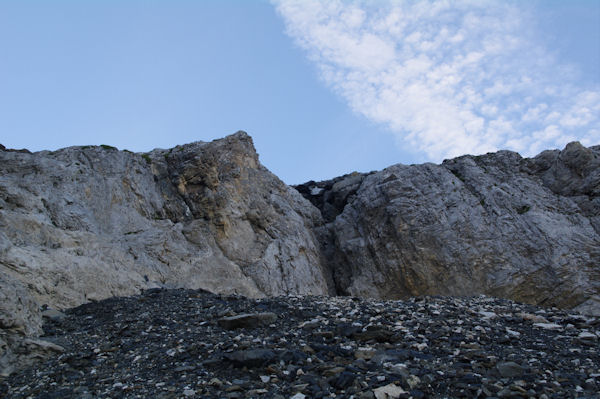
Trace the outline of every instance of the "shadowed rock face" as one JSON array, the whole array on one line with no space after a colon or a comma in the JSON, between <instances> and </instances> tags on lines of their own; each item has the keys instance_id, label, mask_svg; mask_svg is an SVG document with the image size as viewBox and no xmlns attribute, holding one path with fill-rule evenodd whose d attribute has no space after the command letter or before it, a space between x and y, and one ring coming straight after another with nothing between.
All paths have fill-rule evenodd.
<instances>
[{"instance_id":1,"label":"shadowed rock face","mask_svg":"<svg viewBox=\"0 0 600 399\"><path fill-rule=\"evenodd\" d=\"M322 223L320 213L295 190L287 186L260 164L251 139L246 133L240 133L209 143L198 142L168 150L155 150L147 154L136 154L117 150L107 146L73 147L56 151L35 153L0 151L0 278L3 300L0 304L0 359L10 355L18 337L37 335L41 319L38 309L43 303L55 308L72 307L91 300L137 294L141 289L157 287L183 287L225 293L237 293L252 297L287 294L331 294L312 230L313 225Z\"/></svg>"},{"instance_id":2,"label":"shadowed rock face","mask_svg":"<svg viewBox=\"0 0 600 399\"><path fill-rule=\"evenodd\" d=\"M600 147L585 148L578 143L571 143L562 151L547 151L532 159L524 159L516 153L506 151L480 156L465 156L446 161L441 165L396 165L369 175L354 174L324 182L309 182L297 188L322 211L327 224L316 229L323 245L323 251L330 263L338 292L358 296L393 299L425 294L462 295L487 294L539 305L573 308L600 315Z\"/></svg>"}]
</instances>

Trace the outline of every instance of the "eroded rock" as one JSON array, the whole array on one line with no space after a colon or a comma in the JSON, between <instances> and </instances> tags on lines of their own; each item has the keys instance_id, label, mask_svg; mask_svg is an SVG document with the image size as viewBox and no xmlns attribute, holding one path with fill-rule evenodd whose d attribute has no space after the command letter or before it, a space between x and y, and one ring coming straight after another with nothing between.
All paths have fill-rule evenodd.
<instances>
[{"instance_id":1,"label":"eroded rock","mask_svg":"<svg viewBox=\"0 0 600 399\"><path fill-rule=\"evenodd\" d=\"M146 289L165 287L184 287L256 297L291 293L304 294L330 294L329 275L321 263L321 254L311 227L322 222L319 212L295 190L287 186L260 164L251 139L244 131L209 143L198 142L165 150L158 149L146 154L136 154L106 146L71 147L52 152L46 151L35 153L0 150L0 286L3 299L0 307L0 337L10 349L13 337L37 337L41 321L39 309L43 304L57 310L114 296L131 295Z\"/></svg>"},{"instance_id":2,"label":"eroded rock","mask_svg":"<svg viewBox=\"0 0 600 399\"><path fill-rule=\"evenodd\" d=\"M297 187L301 193L322 211L327 226L317 226L315 232L320 238L323 252L333 271L337 292L355 296L393 299L425 294L450 295L469 295L483 293L539 305L572 308L592 315L600 313L600 146L586 148L578 143L571 143L562 151L546 151L529 160L507 150L480 156L465 156L445 161L440 165L395 165L375 173L349 175L324 182L310 182Z\"/></svg>"}]
</instances>

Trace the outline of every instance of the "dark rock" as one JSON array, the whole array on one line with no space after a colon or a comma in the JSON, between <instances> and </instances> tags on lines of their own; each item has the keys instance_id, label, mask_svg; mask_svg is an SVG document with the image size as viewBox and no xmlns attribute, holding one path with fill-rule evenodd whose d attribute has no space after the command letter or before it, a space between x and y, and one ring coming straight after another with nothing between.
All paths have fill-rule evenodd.
<instances>
[{"instance_id":1,"label":"dark rock","mask_svg":"<svg viewBox=\"0 0 600 399\"><path fill-rule=\"evenodd\" d=\"M416 390L410 390L410 396L415 399L422 399L426 398L426 394L422 391L414 389Z\"/></svg>"},{"instance_id":2,"label":"dark rock","mask_svg":"<svg viewBox=\"0 0 600 399\"><path fill-rule=\"evenodd\" d=\"M344 390L353 384L355 380L357 377L355 373L344 371L335 378L334 377L331 381L331 385L338 389Z\"/></svg>"},{"instance_id":3,"label":"dark rock","mask_svg":"<svg viewBox=\"0 0 600 399\"><path fill-rule=\"evenodd\" d=\"M498 371L502 377L509 378L519 377L524 374L525 370L522 366L514 362L501 362L496 365Z\"/></svg>"},{"instance_id":4,"label":"dark rock","mask_svg":"<svg viewBox=\"0 0 600 399\"><path fill-rule=\"evenodd\" d=\"M251 349L249 350L235 351L230 353L226 353L223 355L224 359L228 360L238 367L249 367L249 368L262 366L272 361L276 358L276 353L269 349Z\"/></svg>"},{"instance_id":5,"label":"dark rock","mask_svg":"<svg viewBox=\"0 0 600 399\"><path fill-rule=\"evenodd\" d=\"M305 361L308 357L308 355L304 352L297 350L292 350L294 349L290 350L286 350L282 352L279 356L280 360L284 361L285 363L289 363L296 364Z\"/></svg>"},{"instance_id":6,"label":"dark rock","mask_svg":"<svg viewBox=\"0 0 600 399\"><path fill-rule=\"evenodd\" d=\"M241 328L255 328L260 327L267 326L272 323L277 319L277 315L269 312L262 313L244 314L228 317L222 318L217 321L220 326L225 329L231 330Z\"/></svg>"},{"instance_id":7,"label":"dark rock","mask_svg":"<svg viewBox=\"0 0 600 399\"><path fill-rule=\"evenodd\" d=\"M355 339L361 341L368 341L372 340L378 342L393 342L394 333L384 328L379 327L379 328L368 329L367 331L362 331L353 333L352 336Z\"/></svg>"}]
</instances>

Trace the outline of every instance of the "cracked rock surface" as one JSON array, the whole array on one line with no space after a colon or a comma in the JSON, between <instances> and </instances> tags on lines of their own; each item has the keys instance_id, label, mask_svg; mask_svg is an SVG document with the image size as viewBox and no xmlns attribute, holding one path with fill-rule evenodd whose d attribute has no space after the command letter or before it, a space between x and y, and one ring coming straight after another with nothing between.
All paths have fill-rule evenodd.
<instances>
[{"instance_id":1,"label":"cracked rock surface","mask_svg":"<svg viewBox=\"0 0 600 399\"><path fill-rule=\"evenodd\" d=\"M140 290L156 287L206 289L213 292L236 293L254 297L292 293L329 295L328 276L320 262L320 250L310 227L321 220L319 212L295 190L286 185L260 164L251 139L244 131L225 138L211 142L197 142L167 150L158 149L146 154L136 154L106 146L84 146L35 153L0 150L0 300L0 374L5 374L29 362L30 355L23 351L22 340L37 337L41 320L38 309L43 305L61 309L113 296L137 294Z\"/></svg>"},{"instance_id":2,"label":"cracked rock surface","mask_svg":"<svg viewBox=\"0 0 600 399\"><path fill-rule=\"evenodd\" d=\"M320 210L326 224L314 228L333 274L337 292L362 297L400 299L418 295L467 295L484 294L547 307L575 308L582 312L600 316L600 146L586 147L574 141L561 150L545 151L533 158L524 158L515 152L503 151L477 156L465 155L439 164L393 165L381 171L365 174L355 173L322 182L309 182L295 187Z\"/></svg>"},{"instance_id":3,"label":"cracked rock surface","mask_svg":"<svg viewBox=\"0 0 600 399\"><path fill-rule=\"evenodd\" d=\"M199 290L151 289L137 296L112 298L67 310L64 317L46 317L43 339L63 347L65 352L38 365L0 380L0 396L15 398L232 398L367 398L518 397L553 398L596 397L600 384L600 319L564 310L539 308L506 300L482 296L468 298L422 297L404 301L382 301L343 297L320 297L288 296L258 299L213 294ZM223 324L220 320L238 317L247 321L242 325Z\"/></svg>"}]
</instances>

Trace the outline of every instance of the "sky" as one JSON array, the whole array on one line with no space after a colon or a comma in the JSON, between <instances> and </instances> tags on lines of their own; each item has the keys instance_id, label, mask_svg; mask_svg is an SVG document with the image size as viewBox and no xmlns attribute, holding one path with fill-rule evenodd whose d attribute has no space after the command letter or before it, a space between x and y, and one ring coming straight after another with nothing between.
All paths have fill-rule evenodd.
<instances>
[{"instance_id":1,"label":"sky","mask_svg":"<svg viewBox=\"0 0 600 399\"><path fill-rule=\"evenodd\" d=\"M587 145L600 145L600 0L542 0L512 1L472 0L348 1L328 0L148 1L0 0L0 143L10 148L26 148L32 151L51 150L74 145L105 144L139 152L202 140L207 142L244 129L252 136L262 163L288 184L325 179L356 171L379 170L396 163L438 162L455 156L509 149L529 157L575 140Z\"/></svg>"}]
</instances>

